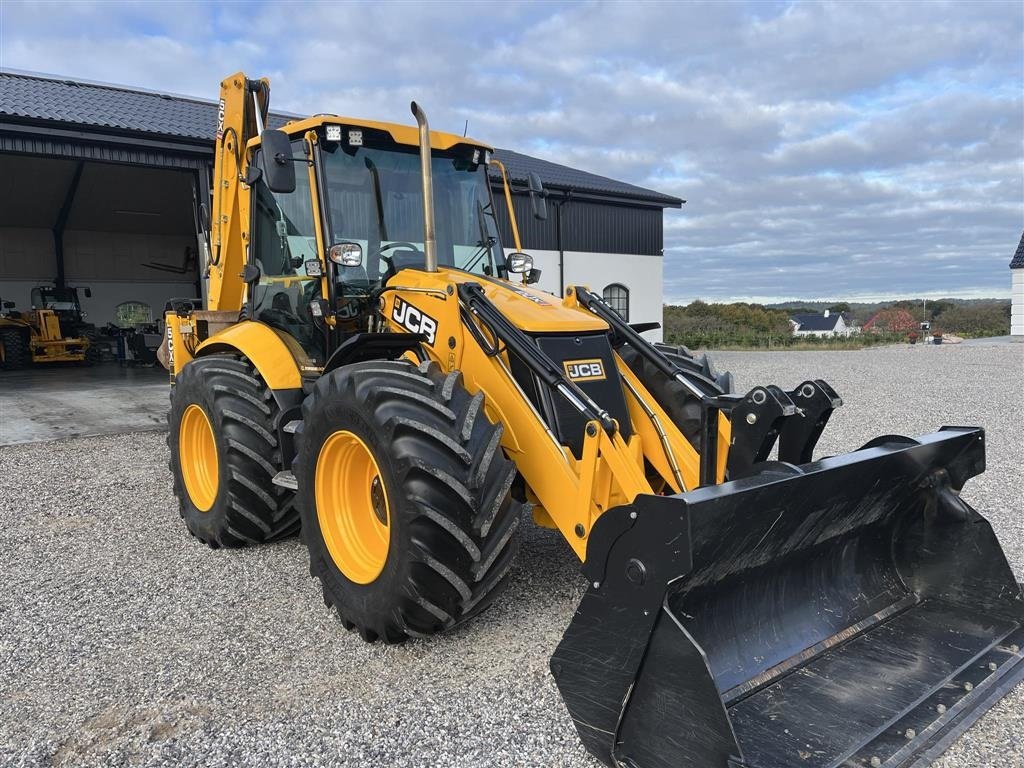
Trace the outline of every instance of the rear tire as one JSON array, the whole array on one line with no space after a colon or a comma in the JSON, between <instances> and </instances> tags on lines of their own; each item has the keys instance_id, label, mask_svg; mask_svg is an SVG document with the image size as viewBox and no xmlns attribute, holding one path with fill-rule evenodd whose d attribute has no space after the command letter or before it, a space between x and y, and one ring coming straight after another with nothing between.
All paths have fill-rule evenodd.
<instances>
[{"instance_id":1,"label":"rear tire","mask_svg":"<svg viewBox=\"0 0 1024 768\"><path fill-rule=\"evenodd\" d=\"M248 360L235 355L212 355L189 362L177 376L171 395L171 407L168 415L170 463L181 515L192 535L212 548L245 546L273 541L295 533L299 522L292 491L273 485L272 480L281 467L281 454L276 428L279 409L271 391ZM185 475L194 476L201 452L195 450L182 423L191 406L197 406L206 417L215 447L216 461L208 462L210 479L205 494L200 487L196 493L199 503L193 500ZM201 421L193 407L191 422Z\"/></svg>"},{"instance_id":2,"label":"rear tire","mask_svg":"<svg viewBox=\"0 0 1024 768\"><path fill-rule=\"evenodd\" d=\"M699 399L681 383L667 376L652 365L626 342L617 350L619 355L655 400L665 411L695 449L700 450L701 407ZM655 344L659 351L672 362L689 374L690 380L708 394L720 394L732 392L732 374L716 374L707 356L696 358L684 347L674 347L663 344Z\"/></svg>"},{"instance_id":3,"label":"rear tire","mask_svg":"<svg viewBox=\"0 0 1024 768\"><path fill-rule=\"evenodd\" d=\"M29 361L30 357L26 334L18 330L8 329L0 332L0 342L3 346L4 352L2 367L7 370L16 370L26 367Z\"/></svg>"},{"instance_id":4,"label":"rear tire","mask_svg":"<svg viewBox=\"0 0 1024 768\"><path fill-rule=\"evenodd\" d=\"M93 367L101 361L101 355L99 347L97 345L97 340L94 334L87 333L85 336L88 340L88 345L85 350L82 365L86 367Z\"/></svg>"},{"instance_id":5,"label":"rear tire","mask_svg":"<svg viewBox=\"0 0 1024 768\"><path fill-rule=\"evenodd\" d=\"M406 361L372 361L347 365L322 376L304 403L301 445L295 465L303 538L309 550L311 575L321 580L326 605L337 608L343 624L367 641L402 642L410 636L425 636L449 629L485 609L505 586L517 548L521 506L509 497L516 470L499 447L503 428L490 422L483 410L483 394L472 396L463 388L461 372L445 373L433 362L416 366ZM324 488L332 470L317 465L326 445L338 435L354 435L371 456L383 486L387 519L386 548L376 576L358 582L357 568L340 553L341 564L332 554L340 545L326 543L324 525L328 535L366 511L319 502L333 498Z\"/></svg>"}]
</instances>

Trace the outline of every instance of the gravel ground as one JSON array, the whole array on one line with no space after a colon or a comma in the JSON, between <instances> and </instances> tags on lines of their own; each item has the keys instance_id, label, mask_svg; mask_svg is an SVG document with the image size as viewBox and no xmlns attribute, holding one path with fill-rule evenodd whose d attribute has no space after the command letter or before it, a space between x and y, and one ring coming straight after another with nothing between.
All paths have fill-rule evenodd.
<instances>
[{"instance_id":1,"label":"gravel ground","mask_svg":"<svg viewBox=\"0 0 1024 768\"><path fill-rule=\"evenodd\" d=\"M597 766L582 749L545 666L584 588L572 555L557 534L529 527L510 589L486 615L450 635L398 647L366 646L325 610L301 545L295 540L248 551L208 551L186 534L172 497L164 438L159 434L129 434L0 449L0 569L5 587L0 596L0 764L14 766L303 766L308 765ZM735 372L740 389L772 381L788 387L806 378L826 378L842 393L847 405L836 413L821 444L824 454L853 449L880 433L926 433L943 424L981 424L988 428L988 471L965 488L964 497L992 521L1019 579L1024 579L1024 345L876 349L859 352L721 353L715 361ZM1024 767L1024 688L1017 688L936 763L943 768Z\"/></svg>"}]
</instances>

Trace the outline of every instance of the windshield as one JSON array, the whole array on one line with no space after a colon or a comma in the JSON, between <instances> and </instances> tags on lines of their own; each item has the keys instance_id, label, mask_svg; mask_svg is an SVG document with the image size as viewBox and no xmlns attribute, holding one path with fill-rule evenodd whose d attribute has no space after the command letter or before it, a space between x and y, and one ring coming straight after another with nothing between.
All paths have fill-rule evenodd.
<instances>
[{"instance_id":1,"label":"windshield","mask_svg":"<svg viewBox=\"0 0 1024 768\"><path fill-rule=\"evenodd\" d=\"M65 288L37 287L31 291L31 302L33 307L39 309L49 309L59 313L78 311L78 302L76 292L72 289Z\"/></svg>"},{"instance_id":2,"label":"windshield","mask_svg":"<svg viewBox=\"0 0 1024 768\"><path fill-rule=\"evenodd\" d=\"M423 199L418 149L389 143L373 146L366 145L353 147L326 141L322 146L333 245L342 242L357 242L364 251L363 267L340 268L339 279L345 282L365 280L372 284L405 267L424 267ZM504 275L504 262L485 164L471 162L472 147L462 148L462 155L435 153L432 162L436 236L438 263L482 275Z\"/></svg>"}]
</instances>

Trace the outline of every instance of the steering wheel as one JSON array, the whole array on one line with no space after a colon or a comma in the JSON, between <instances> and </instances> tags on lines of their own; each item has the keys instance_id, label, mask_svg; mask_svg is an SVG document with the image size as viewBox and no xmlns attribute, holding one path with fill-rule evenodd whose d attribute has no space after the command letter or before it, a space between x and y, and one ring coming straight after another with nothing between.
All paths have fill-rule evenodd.
<instances>
[{"instance_id":1,"label":"steering wheel","mask_svg":"<svg viewBox=\"0 0 1024 768\"><path fill-rule=\"evenodd\" d=\"M390 277L394 275L397 271L393 262L393 258L384 252L388 250L402 247L417 253L424 253L417 245L404 241L400 241L390 243L378 249L373 257L384 260L387 265L386 275Z\"/></svg>"}]
</instances>

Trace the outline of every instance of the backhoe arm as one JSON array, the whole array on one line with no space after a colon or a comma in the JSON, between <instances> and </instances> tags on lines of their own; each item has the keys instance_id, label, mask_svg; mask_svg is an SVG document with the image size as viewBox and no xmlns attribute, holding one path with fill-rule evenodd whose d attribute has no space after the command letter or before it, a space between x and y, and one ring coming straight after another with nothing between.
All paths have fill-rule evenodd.
<instances>
[{"instance_id":1,"label":"backhoe arm","mask_svg":"<svg viewBox=\"0 0 1024 768\"><path fill-rule=\"evenodd\" d=\"M250 139L258 136L261 128L266 123L269 101L269 83L268 79L250 80L240 72L226 78L221 83L216 137L211 226L210 260L207 266L209 310L238 311L242 306L246 287L241 277L249 235L250 189L243 181L250 161L245 148Z\"/></svg>"}]
</instances>

